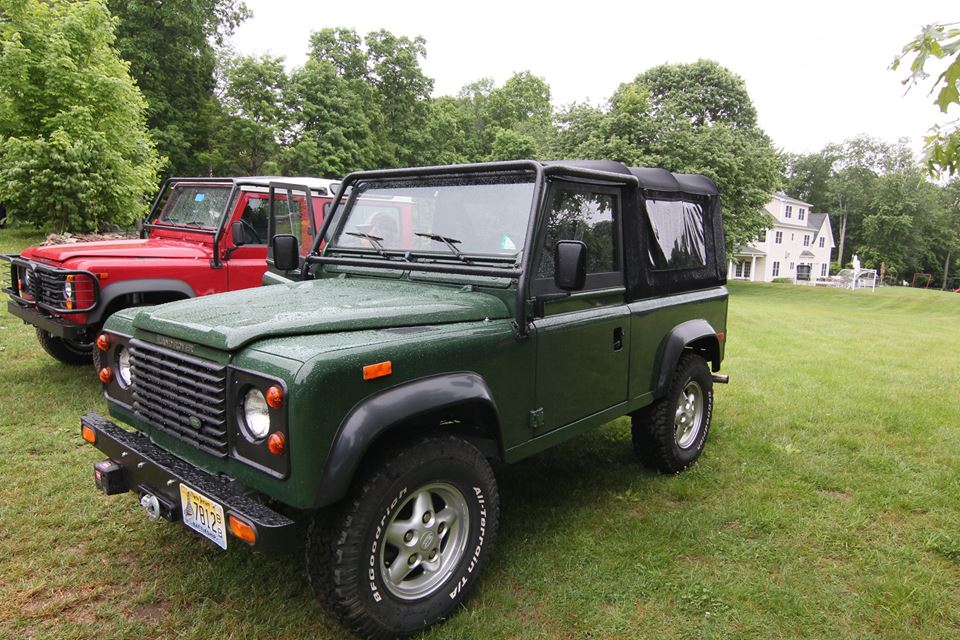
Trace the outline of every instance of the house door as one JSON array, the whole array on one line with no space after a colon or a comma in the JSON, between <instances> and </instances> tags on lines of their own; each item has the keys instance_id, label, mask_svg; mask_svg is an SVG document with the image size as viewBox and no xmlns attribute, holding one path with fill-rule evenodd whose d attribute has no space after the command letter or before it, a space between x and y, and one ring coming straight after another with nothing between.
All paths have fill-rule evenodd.
<instances>
[{"instance_id":1,"label":"house door","mask_svg":"<svg viewBox=\"0 0 960 640\"><path fill-rule=\"evenodd\" d=\"M811 275L812 265L808 263L802 263L797 265L797 280L808 281L811 279Z\"/></svg>"}]
</instances>

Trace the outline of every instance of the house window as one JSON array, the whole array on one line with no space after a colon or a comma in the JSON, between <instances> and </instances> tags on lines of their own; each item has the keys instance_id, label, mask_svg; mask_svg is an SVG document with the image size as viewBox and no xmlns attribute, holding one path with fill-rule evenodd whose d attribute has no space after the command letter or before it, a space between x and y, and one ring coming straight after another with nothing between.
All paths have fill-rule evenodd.
<instances>
[{"instance_id":1,"label":"house window","mask_svg":"<svg viewBox=\"0 0 960 640\"><path fill-rule=\"evenodd\" d=\"M780 244L782 243L783 233L780 231L776 231L775 234L775 244Z\"/></svg>"},{"instance_id":2,"label":"house window","mask_svg":"<svg viewBox=\"0 0 960 640\"><path fill-rule=\"evenodd\" d=\"M810 244L810 236L808 235L804 235L803 247L804 246L809 246Z\"/></svg>"},{"instance_id":3,"label":"house window","mask_svg":"<svg viewBox=\"0 0 960 640\"><path fill-rule=\"evenodd\" d=\"M772 273L773 277L777 277L779 275L780 267L780 262L778 261L774 261L772 267Z\"/></svg>"},{"instance_id":4,"label":"house window","mask_svg":"<svg viewBox=\"0 0 960 640\"><path fill-rule=\"evenodd\" d=\"M794 271L795 267L795 263L793 262L791 262L789 266L789 270L792 272Z\"/></svg>"},{"instance_id":5,"label":"house window","mask_svg":"<svg viewBox=\"0 0 960 640\"><path fill-rule=\"evenodd\" d=\"M819 246L820 248L824 248L825 244L825 239L826 238L823 237L819 238Z\"/></svg>"},{"instance_id":6,"label":"house window","mask_svg":"<svg viewBox=\"0 0 960 640\"><path fill-rule=\"evenodd\" d=\"M828 264L824 263L821 267L821 276L825 278L828 274Z\"/></svg>"},{"instance_id":7,"label":"house window","mask_svg":"<svg viewBox=\"0 0 960 640\"><path fill-rule=\"evenodd\" d=\"M792 206L790 205L786 205L785 208L784 217L788 219L793 217L792 216Z\"/></svg>"},{"instance_id":8,"label":"house window","mask_svg":"<svg viewBox=\"0 0 960 640\"><path fill-rule=\"evenodd\" d=\"M803 208L799 208L798 213L798 220L803 221L805 218L805 209Z\"/></svg>"},{"instance_id":9,"label":"house window","mask_svg":"<svg viewBox=\"0 0 960 640\"><path fill-rule=\"evenodd\" d=\"M735 265L735 278L750 279L751 275L752 263L745 261L743 262L737 262Z\"/></svg>"}]
</instances>

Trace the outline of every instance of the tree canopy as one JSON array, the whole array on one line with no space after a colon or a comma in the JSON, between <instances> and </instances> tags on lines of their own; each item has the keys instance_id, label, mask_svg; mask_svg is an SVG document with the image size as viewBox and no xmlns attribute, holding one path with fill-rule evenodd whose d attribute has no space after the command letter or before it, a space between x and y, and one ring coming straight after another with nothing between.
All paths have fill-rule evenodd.
<instances>
[{"instance_id":1,"label":"tree canopy","mask_svg":"<svg viewBox=\"0 0 960 640\"><path fill-rule=\"evenodd\" d=\"M952 105L960 105L960 23L947 24L926 25L919 35L908 43L894 60L892 69L897 70L906 59L912 56L909 76L902 82L909 87L928 81L927 65L933 59L946 61L947 65L934 81L930 93L936 95L934 102L942 113L947 113ZM960 127L955 123L945 126L934 126L926 140L926 161L928 169L933 176L960 175Z\"/></svg>"},{"instance_id":2,"label":"tree canopy","mask_svg":"<svg viewBox=\"0 0 960 640\"><path fill-rule=\"evenodd\" d=\"M141 216L155 189L160 161L145 126L145 101L113 47L115 21L102 1L49 3L38 0L4 0L0 8L0 198L17 218L60 229L94 230L104 223L129 224Z\"/></svg>"},{"instance_id":3,"label":"tree canopy","mask_svg":"<svg viewBox=\"0 0 960 640\"><path fill-rule=\"evenodd\" d=\"M604 158L618 160L633 166L659 166L675 172L700 173L714 179L723 194L725 230L728 250L747 244L770 225L764 207L779 184L779 162L772 142L756 123L756 112L742 79L715 62L702 60L694 64L661 65L638 75L632 82L621 85L605 106L573 105L559 115L560 126L553 152L556 157Z\"/></svg>"},{"instance_id":4,"label":"tree canopy","mask_svg":"<svg viewBox=\"0 0 960 640\"><path fill-rule=\"evenodd\" d=\"M158 149L167 160L166 174L171 175L196 175L206 173L203 153L209 151L214 131L218 128L219 103L215 94L216 49L250 13L239 0L166 0L154 2L139 0L107 0L109 9L119 19L115 45L122 58L130 63L130 71L147 101L147 122Z\"/></svg>"}]
</instances>

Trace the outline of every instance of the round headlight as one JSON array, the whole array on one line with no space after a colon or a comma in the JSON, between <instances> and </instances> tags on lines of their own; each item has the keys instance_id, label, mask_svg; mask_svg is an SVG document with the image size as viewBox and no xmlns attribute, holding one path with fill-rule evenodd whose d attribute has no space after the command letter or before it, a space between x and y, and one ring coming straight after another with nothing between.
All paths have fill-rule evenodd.
<instances>
[{"instance_id":1,"label":"round headlight","mask_svg":"<svg viewBox=\"0 0 960 640\"><path fill-rule=\"evenodd\" d=\"M258 441L266 437L270 429L269 409L263 394L259 389L251 388L245 394L242 404L242 412L245 429L248 439Z\"/></svg>"},{"instance_id":2,"label":"round headlight","mask_svg":"<svg viewBox=\"0 0 960 640\"><path fill-rule=\"evenodd\" d=\"M132 382L132 375L130 354L129 350L119 345L117 355L117 360L116 367L119 381L123 388L129 387Z\"/></svg>"},{"instance_id":3,"label":"round headlight","mask_svg":"<svg viewBox=\"0 0 960 640\"><path fill-rule=\"evenodd\" d=\"M64 283L63 291L64 299L68 299L72 298L73 290L72 283L68 281Z\"/></svg>"}]
</instances>

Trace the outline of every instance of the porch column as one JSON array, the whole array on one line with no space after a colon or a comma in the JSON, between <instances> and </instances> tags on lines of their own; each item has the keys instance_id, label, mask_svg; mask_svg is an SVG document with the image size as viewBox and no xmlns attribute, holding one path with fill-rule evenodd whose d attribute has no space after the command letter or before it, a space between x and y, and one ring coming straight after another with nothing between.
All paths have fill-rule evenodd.
<instances>
[{"instance_id":1,"label":"porch column","mask_svg":"<svg viewBox=\"0 0 960 640\"><path fill-rule=\"evenodd\" d=\"M752 258L751 271L751 275L750 280L753 281L755 280L756 266L756 257L755 254Z\"/></svg>"}]
</instances>

